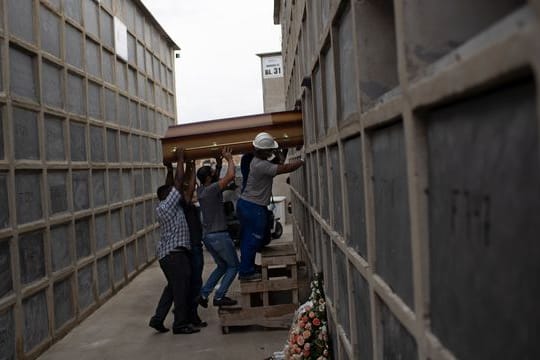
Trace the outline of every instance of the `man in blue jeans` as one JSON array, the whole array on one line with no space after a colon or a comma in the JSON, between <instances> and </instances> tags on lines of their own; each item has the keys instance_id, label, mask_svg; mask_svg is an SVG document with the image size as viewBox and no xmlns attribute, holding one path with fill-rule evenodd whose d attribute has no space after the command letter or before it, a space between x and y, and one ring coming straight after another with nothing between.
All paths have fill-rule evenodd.
<instances>
[{"instance_id":1,"label":"man in blue jeans","mask_svg":"<svg viewBox=\"0 0 540 360\"><path fill-rule=\"evenodd\" d=\"M213 306L229 306L237 304L237 301L225 296L238 271L239 263L234 244L227 230L222 191L235 177L235 166L230 149L223 149L222 155L228 162L227 172L223 178L219 179L219 174L216 170L221 168L221 157L217 157L217 166L215 171L209 166L203 166L196 172L200 185L197 191L197 195L203 217L203 225L204 233L203 242L216 263L216 267L201 290L198 300L199 304L206 308L208 304L208 297L221 278L221 284L214 295Z\"/></svg>"},{"instance_id":2,"label":"man in blue jeans","mask_svg":"<svg viewBox=\"0 0 540 360\"><path fill-rule=\"evenodd\" d=\"M241 261L239 271L239 279L243 281L257 281L261 279L261 274L256 271L255 262L256 253L265 245L268 228L267 206L269 205L271 196L273 179L276 175L291 172L303 166L303 160L295 160L285 164L274 164L269 160L276 156L279 145L270 134L263 132L258 134L252 142L254 149L254 156L249 165L249 175L245 183L245 187L237 203L237 214L241 227Z\"/></svg>"}]
</instances>

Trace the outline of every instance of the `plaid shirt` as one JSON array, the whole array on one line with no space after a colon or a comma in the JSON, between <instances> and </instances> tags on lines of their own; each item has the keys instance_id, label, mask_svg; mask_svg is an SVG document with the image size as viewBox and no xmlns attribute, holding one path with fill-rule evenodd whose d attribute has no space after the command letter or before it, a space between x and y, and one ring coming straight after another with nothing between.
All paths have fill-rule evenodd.
<instances>
[{"instance_id":1,"label":"plaid shirt","mask_svg":"<svg viewBox=\"0 0 540 360\"><path fill-rule=\"evenodd\" d=\"M183 210L180 204L181 196L177 189L173 187L165 200L161 201L156 208L156 212L160 227L160 240L157 245L156 251L158 259L161 259L169 254L174 248L182 246L191 249L188 225L187 224Z\"/></svg>"}]
</instances>

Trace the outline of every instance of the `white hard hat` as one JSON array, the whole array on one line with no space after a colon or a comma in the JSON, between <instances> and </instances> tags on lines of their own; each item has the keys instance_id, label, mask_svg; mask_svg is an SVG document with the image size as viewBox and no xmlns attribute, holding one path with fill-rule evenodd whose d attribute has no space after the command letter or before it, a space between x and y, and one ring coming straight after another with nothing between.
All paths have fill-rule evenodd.
<instances>
[{"instance_id":1,"label":"white hard hat","mask_svg":"<svg viewBox=\"0 0 540 360\"><path fill-rule=\"evenodd\" d=\"M255 148L260 149L275 149L279 147L278 143L275 141L271 135L265 132L261 132L256 136L252 143Z\"/></svg>"}]
</instances>

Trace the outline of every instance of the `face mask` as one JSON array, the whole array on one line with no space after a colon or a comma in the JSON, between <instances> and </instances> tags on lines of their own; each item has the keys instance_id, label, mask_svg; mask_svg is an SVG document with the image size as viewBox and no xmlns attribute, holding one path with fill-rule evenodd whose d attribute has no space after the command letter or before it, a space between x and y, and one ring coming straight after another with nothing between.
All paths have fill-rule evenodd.
<instances>
[{"instance_id":1,"label":"face mask","mask_svg":"<svg viewBox=\"0 0 540 360\"><path fill-rule=\"evenodd\" d=\"M274 153L273 153L266 159L269 161L271 161L276 157Z\"/></svg>"}]
</instances>

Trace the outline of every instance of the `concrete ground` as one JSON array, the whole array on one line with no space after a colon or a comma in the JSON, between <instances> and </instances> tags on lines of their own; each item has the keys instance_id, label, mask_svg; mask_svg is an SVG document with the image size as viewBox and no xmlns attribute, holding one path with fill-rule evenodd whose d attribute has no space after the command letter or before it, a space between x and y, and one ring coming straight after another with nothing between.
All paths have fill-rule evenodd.
<instances>
[{"instance_id":1,"label":"concrete ground","mask_svg":"<svg viewBox=\"0 0 540 360\"><path fill-rule=\"evenodd\" d=\"M207 309L200 308L199 314L202 319L208 322L208 327L204 328L198 333L186 335L173 335L171 331L161 334L148 327L148 323L166 281L156 261L131 282L51 348L38 358L42 360L95 360L150 359L154 360L185 359L261 360L271 357L274 352L282 350L288 335L288 329L270 329L258 327L231 327L229 334L223 335L215 307L210 303ZM214 268L214 262L205 250L205 264L203 282ZM170 328L172 324L172 313L166 320L165 325ZM290 226L286 226L284 236L290 237ZM237 278L230 290L238 286Z\"/></svg>"}]
</instances>

